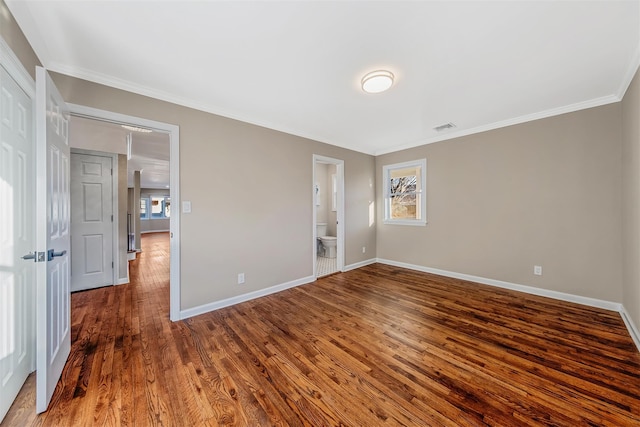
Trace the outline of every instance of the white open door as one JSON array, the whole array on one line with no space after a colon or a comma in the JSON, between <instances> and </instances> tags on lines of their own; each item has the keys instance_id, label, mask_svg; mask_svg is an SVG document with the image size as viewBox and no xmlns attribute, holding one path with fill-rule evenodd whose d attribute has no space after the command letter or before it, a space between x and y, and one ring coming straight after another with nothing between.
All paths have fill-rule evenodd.
<instances>
[{"instance_id":1,"label":"white open door","mask_svg":"<svg viewBox=\"0 0 640 427\"><path fill-rule=\"evenodd\" d=\"M69 178L70 152L68 141L69 110L45 69L37 66L36 75L36 107L35 111L37 159L36 182L36 219L37 225L36 236L38 251L44 251L45 262L37 262L37 279L36 302L37 321L36 394L36 409L38 413L46 410L70 352L70 264L70 238L69 234L70 216Z\"/></svg>"},{"instance_id":2,"label":"white open door","mask_svg":"<svg viewBox=\"0 0 640 427\"><path fill-rule=\"evenodd\" d=\"M6 414L28 375L33 369L33 286L35 267L32 253L35 249L33 226L33 218L35 179L33 172L33 128L31 99L5 69L0 64L0 423Z\"/></svg>"}]
</instances>

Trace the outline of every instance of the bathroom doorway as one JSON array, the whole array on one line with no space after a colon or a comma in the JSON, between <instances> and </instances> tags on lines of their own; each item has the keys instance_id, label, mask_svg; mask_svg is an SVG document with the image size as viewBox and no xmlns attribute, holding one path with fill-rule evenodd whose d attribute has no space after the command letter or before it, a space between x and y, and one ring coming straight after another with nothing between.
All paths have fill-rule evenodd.
<instances>
[{"instance_id":1,"label":"bathroom doorway","mask_svg":"<svg viewBox=\"0 0 640 427\"><path fill-rule=\"evenodd\" d=\"M313 155L313 233L314 277L320 277L343 271L344 266L344 161L319 155Z\"/></svg>"}]
</instances>

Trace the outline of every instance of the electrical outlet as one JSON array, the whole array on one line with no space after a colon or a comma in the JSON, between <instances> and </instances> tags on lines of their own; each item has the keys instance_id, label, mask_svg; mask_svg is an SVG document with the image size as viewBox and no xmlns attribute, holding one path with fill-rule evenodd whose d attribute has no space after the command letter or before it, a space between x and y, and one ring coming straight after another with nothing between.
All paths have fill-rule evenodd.
<instances>
[{"instance_id":1,"label":"electrical outlet","mask_svg":"<svg viewBox=\"0 0 640 427\"><path fill-rule=\"evenodd\" d=\"M243 273L239 273L238 276L238 281L237 279L238 284L244 284L245 282L245 274Z\"/></svg>"},{"instance_id":2,"label":"electrical outlet","mask_svg":"<svg viewBox=\"0 0 640 427\"><path fill-rule=\"evenodd\" d=\"M364 245L362 248L362 252L363 254L366 253L366 248Z\"/></svg>"},{"instance_id":3,"label":"electrical outlet","mask_svg":"<svg viewBox=\"0 0 640 427\"><path fill-rule=\"evenodd\" d=\"M542 266L536 266L538 265L534 266L534 275L542 276Z\"/></svg>"}]
</instances>

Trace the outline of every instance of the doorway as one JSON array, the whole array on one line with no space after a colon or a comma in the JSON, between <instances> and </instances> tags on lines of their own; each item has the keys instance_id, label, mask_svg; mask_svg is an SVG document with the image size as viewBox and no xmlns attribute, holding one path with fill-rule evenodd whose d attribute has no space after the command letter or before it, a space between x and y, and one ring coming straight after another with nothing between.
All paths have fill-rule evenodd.
<instances>
[{"instance_id":1,"label":"doorway","mask_svg":"<svg viewBox=\"0 0 640 427\"><path fill-rule=\"evenodd\" d=\"M320 277L343 271L344 266L344 161L314 154L313 159L313 253L314 277Z\"/></svg>"},{"instance_id":2,"label":"doorway","mask_svg":"<svg viewBox=\"0 0 640 427\"><path fill-rule=\"evenodd\" d=\"M115 124L119 126L127 126L139 129L148 129L168 135L169 145L169 190L174 206L180 206L179 181L179 126L122 114L68 103L72 116ZM169 316L172 321L180 320L181 316L180 309L180 213L179 209L173 209L169 218L170 252L170 311ZM126 239L120 246L127 247Z\"/></svg>"}]
</instances>

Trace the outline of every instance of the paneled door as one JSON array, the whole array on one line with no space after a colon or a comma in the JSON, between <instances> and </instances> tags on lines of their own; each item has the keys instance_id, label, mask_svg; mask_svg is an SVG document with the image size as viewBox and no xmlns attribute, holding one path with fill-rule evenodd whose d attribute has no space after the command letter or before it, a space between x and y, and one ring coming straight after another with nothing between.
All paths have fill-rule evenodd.
<instances>
[{"instance_id":1,"label":"paneled door","mask_svg":"<svg viewBox=\"0 0 640 427\"><path fill-rule=\"evenodd\" d=\"M98 155L71 153L71 246L73 250L71 260L71 290L75 291L89 289L114 284L113 265L113 217L112 158Z\"/></svg>"},{"instance_id":2,"label":"paneled door","mask_svg":"<svg viewBox=\"0 0 640 427\"><path fill-rule=\"evenodd\" d=\"M33 287L35 275L35 261L30 256L35 249L35 240L33 226L35 177L33 169L33 130L32 101L11 76L4 67L0 66L0 285L0 421L3 419L33 367L33 342L34 332ZM20 259L25 255L28 259Z\"/></svg>"},{"instance_id":3,"label":"paneled door","mask_svg":"<svg viewBox=\"0 0 640 427\"><path fill-rule=\"evenodd\" d=\"M36 168L36 222L37 226L36 237L38 248L46 248L46 261L37 263L37 280L36 303L37 316L36 399L36 409L38 413L46 410L70 352L70 238L69 234L70 218L69 173L70 154L68 133L69 111L62 97L45 69L36 67L36 107L35 111L37 159Z\"/></svg>"}]
</instances>

